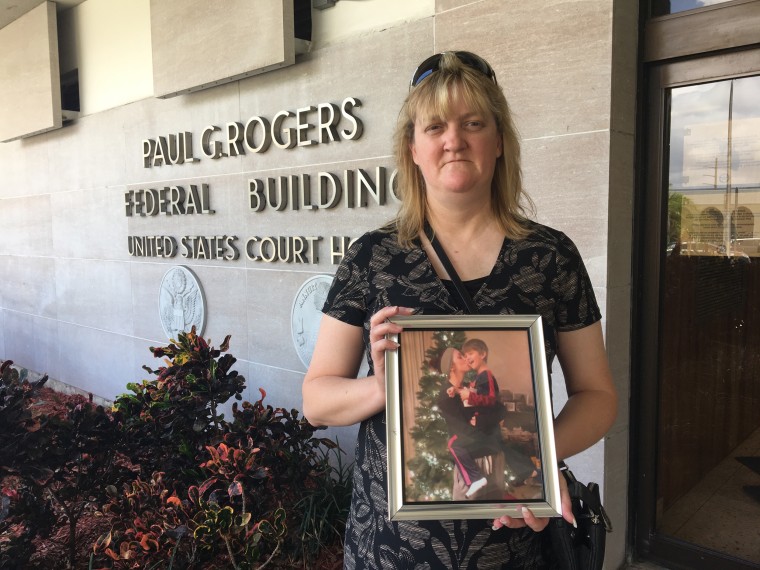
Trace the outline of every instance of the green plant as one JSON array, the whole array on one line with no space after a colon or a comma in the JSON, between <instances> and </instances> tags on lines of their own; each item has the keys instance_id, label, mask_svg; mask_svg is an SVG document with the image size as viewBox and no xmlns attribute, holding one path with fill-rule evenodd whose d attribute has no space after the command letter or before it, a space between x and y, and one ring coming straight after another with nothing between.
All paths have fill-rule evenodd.
<instances>
[{"instance_id":1,"label":"green plant","mask_svg":"<svg viewBox=\"0 0 760 570\"><path fill-rule=\"evenodd\" d=\"M111 413L81 397L68 397L66 406L48 414L31 414L33 385L22 381L19 374L3 365L0 408L0 447L4 479L0 496L0 567L48 568L52 564L74 568L89 558L89 568L127 570L164 569L210 570L300 566L307 568L321 560L338 561L350 492L348 472L340 462L338 446L329 439L315 436L317 430L295 411L264 405L265 391L257 402L234 403L229 421L219 411L219 406L232 397L240 400L245 379L230 369L236 360L227 354L228 336L218 351L192 331L166 347L152 348L153 355L166 357L166 366L151 371L157 378L129 385L129 392L119 397ZM55 545L55 558L35 559L38 541ZM84 532L77 525L83 519L101 535L83 543ZM330 461L334 452L338 467Z\"/></svg>"},{"instance_id":2,"label":"green plant","mask_svg":"<svg viewBox=\"0 0 760 570\"><path fill-rule=\"evenodd\" d=\"M199 543L201 548L212 552L219 549L220 543L224 544L229 559L224 564L237 570L266 567L278 554L287 530L285 523L286 514L284 508L275 508L268 517L252 522L252 514L245 509L245 492L241 481L236 481L227 488L227 496L211 489L216 482L214 477L203 484L201 488L192 487L189 493L191 500L197 507L197 513L194 518L195 526L193 536ZM266 555L266 559L260 566L255 565ZM208 494L208 501L203 497Z\"/></svg>"},{"instance_id":3,"label":"green plant","mask_svg":"<svg viewBox=\"0 0 760 570\"><path fill-rule=\"evenodd\" d=\"M314 471L318 478L318 484L304 489L301 497L294 506L293 510L300 521L296 533L296 538L293 550L294 558L302 560L314 560L320 552L337 543L342 543L352 492L351 466L342 463L340 447L330 450L322 450L320 460L314 467ZM335 455L335 462L330 458Z\"/></svg>"},{"instance_id":4,"label":"green plant","mask_svg":"<svg viewBox=\"0 0 760 570\"><path fill-rule=\"evenodd\" d=\"M30 404L38 392L48 380L47 375L33 383L29 383L19 371L12 366L13 362L9 360L0 363L0 470L7 472L15 462L19 449L24 441L36 427L38 423L31 413Z\"/></svg>"},{"instance_id":5,"label":"green plant","mask_svg":"<svg viewBox=\"0 0 760 570\"><path fill-rule=\"evenodd\" d=\"M102 514L113 516L114 522L110 531L102 535L92 547L93 555L90 560L106 564L110 561L112 569L140 569L163 564L168 557L168 567L190 568L196 557L195 547L191 540L183 540L191 532L188 526L193 514L190 502L180 500L176 493L166 485L163 473L156 472L146 482L139 478L125 485L121 493L114 486L108 489L109 499L102 509Z\"/></svg>"},{"instance_id":6,"label":"green plant","mask_svg":"<svg viewBox=\"0 0 760 570\"><path fill-rule=\"evenodd\" d=\"M46 380L46 376L32 385L22 380L5 367L2 373L3 408L0 412L2 418L3 442L1 447L0 464L6 473L13 475L13 486L3 493L18 500L15 505L16 525L18 541L27 541L41 535L52 541L48 533L52 526L51 519L64 521L68 531L64 537L67 563L70 568L75 567L78 555L77 544L78 535L77 524L84 512L103 502L105 485L127 475L128 469L116 465L119 431L111 416L101 406L95 406L82 397L73 398L66 405L63 413L34 416L31 412L31 403ZM28 559L27 554L15 547L15 565ZM39 524L44 516L49 519L47 523ZM21 527L31 531L18 532Z\"/></svg>"},{"instance_id":7,"label":"green plant","mask_svg":"<svg viewBox=\"0 0 760 570\"><path fill-rule=\"evenodd\" d=\"M14 477L5 478L0 493L0 568L24 568L34 551L34 540L38 537L45 537L49 536L54 517L47 504L39 495L39 491L33 487L28 486L22 479Z\"/></svg>"},{"instance_id":8,"label":"green plant","mask_svg":"<svg viewBox=\"0 0 760 570\"><path fill-rule=\"evenodd\" d=\"M116 515L117 521L110 534L102 537L95 549L95 562L105 563L104 555L111 559L114 569L148 568L154 565L177 564L184 568L233 568L241 570L266 567L278 560L289 564L307 566L325 550L340 544L350 497L349 471L338 462L338 468L331 465L329 453L338 453L337 445L328 439L314 437L315 429L295 411L264 405L265 392L260 390L262 397L256 403L243 402L242 406L233 405L233 422L225 427L223 441L205 448L205 460L198 464L198 472L205 473L205 479L183 491L180 482L168 473L156 473L149 481L134 483L102 509L104 513Z\"/></svg>"},{"instance_id":9,"label":"green plant","mask_svg":"<svg viewBox=\"0 0 760 570\"><path fill-rule=\"evenodd\" d=\"M129 392L117 397L113 409L130 443L128 453L141 467L143 477L149 477L155 471L176 473L180 470L188 483L198 479L197 461L206 446L218 442L227 427L223 414L219 414L219 406L231 398L242 399L245 379L231 369L237 359L228 354L220 355L228 350L230 336L226 337L219 349L212 348L193 328L189 333L179 333L178 340L165 347L150 347L154 357L164 357L167 365L154 370L144 366L157 379L127 384Z\"/></svg>"},{"instance_id":10,"label":"green plant","mask_svg":"<svg viewBox=\"0 0 760 570\"><path fill-rule=\"evenodd\" d=\"M12 366L13 362L8 360L0 363L0 474L6 474L14 472L14 467L18 453L29 434L37 429L38 423L31 413L30 404L36 393L47 381L47 376L33 384L21 379L19 371Z\"/></svg>"},{"instance_id":11,"label":"green plant","mask_svg":"<svg viewBox=\"0 0 760 570\"><path fill-rule=\"evenodd\" d=\"M19 464L18 456L29 443L30 437L39 427L38 421L32 416L30 405L36 394L47 381L47 376L34 383L30 383L13 366L11 360L0 363L0 568L24 567L33 552L33 540L38 536L47 536L51 527L51 514L47 504L41 496L41 488L18 473Z\"/></svg>"},{"instance_id":12,"label":"green plant","mask_svg":"<svg viewBox=\"0 0 760 570\"><path fill-rule=\"evenodd\" d=\"M29 463L41 465L46 477L36 480L50 499L55 510L65 517L69 527L67 545L69 565L74 568L79 554L77 550L77 524L85 510L93 510L106 499L107 486L129 476L129 470L116 462L120 433L115 421L101 406L95 406L88 402L68 405L68 413L62 418L51 416L45 418L36 447L25 454Z\"/></svg>"},{"instance_id":13,"label":"green plant","mask_svg":"<svg viewBox=\"0 0 760 570\"><path fill-rule=\"evenodd\" d=\"M338 446L331 439L314 437L319 428L313 426L294 409L290 410L265 405L266 392L260 388L261 397L256 403L244 402L240 407L233 405L233 424L229 433L225 435L225 443L232 447L256 451L255 472L259 477L263 469L267 476L254 485L245 485L246 492L257 492L245 501L256 504L262 510L254 513L254 517L264 517L278 506L284 507L291 523L284 541L284 550L293 564L314 559L319 551L341 541L350 500L351 487L348 471L341 465ZM337 468L330 461L330 452L337 456ZM225 474L225 482L234 482L228 470Z\"/></svg>"},{"instance_id":14,"label":"green plant","mask_svg":"<svg viewBox=\"0 0 760 570\"><path fill-rule=\"evenodd\" d=\"M693 201L679 192L671 192L668 196L668 211L667 244L680 244L681 242L688 241L693 238L695 221L697 216L697 209Z\"/></svg>"}]
</instances>

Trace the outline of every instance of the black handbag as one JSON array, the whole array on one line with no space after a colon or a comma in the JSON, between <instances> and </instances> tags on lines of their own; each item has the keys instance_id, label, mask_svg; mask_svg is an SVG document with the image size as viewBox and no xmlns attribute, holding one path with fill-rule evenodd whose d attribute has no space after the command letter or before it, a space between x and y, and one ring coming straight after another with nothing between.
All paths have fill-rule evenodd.
<instances>
[{"instance_id":1,"label":"black handbag","mask_svg":"<svg viewBox=\"0 0 760 570\"><path fill-rule=\"evenodd\" d=\"M560 517L551 520L548 527L553 563L552 567L562 570L602 570L605 551L606 533L612 532L612 525L601 502L598 484L592 482L586 485L579 482L564 462L560 462L560 471L565 477L572 502L572 508L576 521L577 529Z\"/></svg>"}]
</instances>

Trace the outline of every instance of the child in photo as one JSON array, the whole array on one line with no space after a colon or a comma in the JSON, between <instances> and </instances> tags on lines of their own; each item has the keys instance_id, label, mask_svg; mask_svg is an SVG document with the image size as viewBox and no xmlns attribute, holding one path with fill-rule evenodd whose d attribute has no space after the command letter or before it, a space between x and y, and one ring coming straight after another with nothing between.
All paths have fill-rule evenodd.
<instances>
[{"instance_id":1,"label":"child in photo","mask_svg":"<svg viewBox=\"0 0 760 570\"><path fill-rule=\"evenodd\" d=\"M466 341L462 347L462 351L471 369L475 371L476 375L475 379L470 385L469 392L463 400L466 406L493 406L497 405L499 389L498 384L492 373L488 367L488 348L485 342L478 338L474 338Z\"/></svg>"}]
</instances>

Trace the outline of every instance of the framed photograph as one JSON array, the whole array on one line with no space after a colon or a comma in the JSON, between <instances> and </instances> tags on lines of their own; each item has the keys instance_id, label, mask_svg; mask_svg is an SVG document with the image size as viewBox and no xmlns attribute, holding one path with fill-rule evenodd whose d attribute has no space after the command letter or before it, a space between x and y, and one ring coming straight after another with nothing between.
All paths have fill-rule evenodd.
<instances>
[{"instance_id":1,"label":"framed photograph","mask_svg":"<svg viewBox=\"0 0 760 570\"><path fill-rule=\"evenodd\" d=\"M503 515L522 517L522 507L527 505L536 516L559 516L561 505L548 374L545 356L541 317L537 315L503 316L430 316L420 315L390 319L404 327L403 333L388 336L400 345L397 351L386 351L387 427L389 516L391 520L492 518Z\"/></svg>"}]
</instances>

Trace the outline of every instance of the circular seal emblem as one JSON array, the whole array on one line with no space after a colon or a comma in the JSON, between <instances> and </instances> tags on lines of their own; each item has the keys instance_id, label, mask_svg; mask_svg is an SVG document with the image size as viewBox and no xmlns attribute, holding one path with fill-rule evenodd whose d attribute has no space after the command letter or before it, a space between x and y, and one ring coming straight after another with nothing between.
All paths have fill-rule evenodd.
<instances>
[{"instance_id":1,"label":"circular seal emblem","mask_svg":"<svg viewBox=\"0 0 760 570\"><path fill-rule=\"evenodd\" d=\"M194 325L198 335L202 335L205 322L205 300L201 286L195 275L187 268L183 266L176 266L169 269L164 275L160 285L159 294L159 315L164 332L169 339L176 339L180 332L189 332Z\"/></svg>"},{"instance_id":2,"label":"circular seal emblem","mask_svg":"<svg viewBox=\"0 0 760 570\"><path fill-rule=\"evenodd\" d=\"M320 275L308 279L302 284L297 293L294 300L291 313L291 328L294 347L303 365L308 368L315 345L322 314L321 310L327 297L332 280L332 276Z\"/></svg>"}]
</instances>

